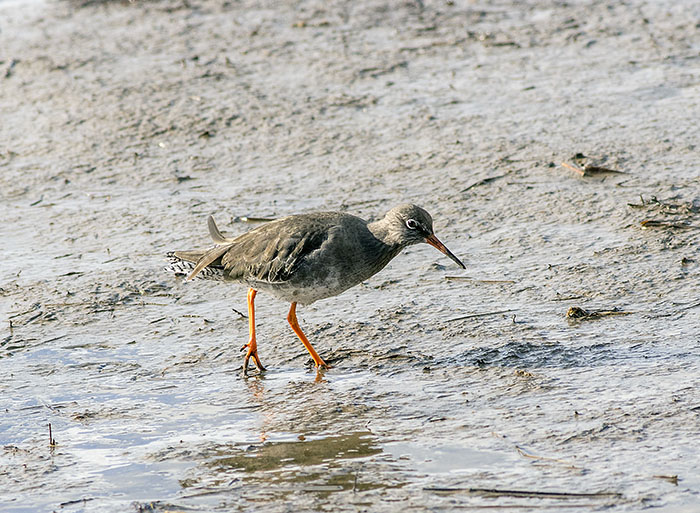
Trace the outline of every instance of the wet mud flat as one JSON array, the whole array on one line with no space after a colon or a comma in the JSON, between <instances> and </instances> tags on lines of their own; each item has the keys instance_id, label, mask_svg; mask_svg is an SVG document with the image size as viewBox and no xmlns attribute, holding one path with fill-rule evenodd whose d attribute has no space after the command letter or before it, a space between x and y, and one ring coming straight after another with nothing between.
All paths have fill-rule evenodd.
<instances>
[{"instance_id":1,"label":"wet mud flat","mask_svg":"<svg viewBox=\"0 0 700 513\"><path fill-rule=\"evenodd\" d=\"M80 2L0 1L0 241L0 511L329 511L582 510L695 512L700 504L700 187L697 157L700 69L696 2L384 2ZM462 272L430 247L411 247L370 280L340 296L298 310L301 326L332 369L318 375L285 320L288 306L260 293L256 301L260 355L269 372L243 378L239 348L247 339L245 287L204 282L180 283L161 272L166 251L204 246L208 214L232 236L258 225L254 219L332 208L375 219L402 202L415 202L432 212L438 237L468 265Z\"/></svg>"}]
</instances>

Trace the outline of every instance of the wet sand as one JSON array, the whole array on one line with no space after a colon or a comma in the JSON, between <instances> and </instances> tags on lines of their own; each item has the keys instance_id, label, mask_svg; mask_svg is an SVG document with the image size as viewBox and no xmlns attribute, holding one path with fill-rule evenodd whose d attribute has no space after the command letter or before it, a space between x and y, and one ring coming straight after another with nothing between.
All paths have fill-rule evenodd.
<instances>
[{"instance_id":1,"label":"wet sand","mask_svg":"<svg viewBox=\"0 0 700 513\"><path fill-rule=\"evenodd\" d=\"M700 293L700 189L697 156L700 79L697 2L373 2L80 2L32 0L0 2L0 238L3 242L0 287L0 511L328 511L583 510L696 512L700 503ZM245 286L181 282L161 272L166 251L209 245L205 218L212 213L224 231L237 235L257 225L240 219L339 209L373 219L402 202L416 202L433 214L437 236L468 265L465 272L427 245L409 248L371 281L298 311L301 326L333 369L318 376L285 319L288 306L261 293L256 300L259 349L267 374L243 378L239 348L247 339ZM582 308L584 317L566 317L571 308Z\"/></svg>"}]
</instances>

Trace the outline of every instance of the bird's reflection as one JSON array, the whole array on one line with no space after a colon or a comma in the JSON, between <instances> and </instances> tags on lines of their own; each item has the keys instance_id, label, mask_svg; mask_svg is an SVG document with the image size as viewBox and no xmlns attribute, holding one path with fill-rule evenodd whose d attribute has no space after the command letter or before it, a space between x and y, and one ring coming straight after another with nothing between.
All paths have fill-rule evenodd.
<instances>
[{"instance_id":1,"label":"bird's reflection","mask_svg":"<svg viewBox=\"0 0 700 513\"><path fill-rule=\"evenodd\" d=\"M284 424L284 419L279 418L286 413L274 402L266 401L266 397L273 393L271 386L276 380L274 379L265 372L259 372L254 374L248 374L244 376L244 382L249 394L250 399L249 403L253 406L255 410L261 412L261 420L259 438L261 443L267 442L269 436L269 432L274 431L273 426L279 426ZM327 369L321 368L316 368L314 376L313 383L318 385L328 383L326 376ZM306 383L312 384L311 380ZM287 427L284 431L288 431Z\"/></svg>"},{"instance_id":2,"label":"bird's reflection","mask_svg":"<svg viewBox=\"0 0 700 513\"><path fill-rule=\"evenodd\" d=\"M265 376L264 371L253 375L246 375L244 381L249 393L251 399L250 402L253 405L257 405L262 413L262 419L259 438L262 444L268 439L268 429L274 419L274 409L266 406L264 399L266 391Z\"/></svg>"}]
</instances>

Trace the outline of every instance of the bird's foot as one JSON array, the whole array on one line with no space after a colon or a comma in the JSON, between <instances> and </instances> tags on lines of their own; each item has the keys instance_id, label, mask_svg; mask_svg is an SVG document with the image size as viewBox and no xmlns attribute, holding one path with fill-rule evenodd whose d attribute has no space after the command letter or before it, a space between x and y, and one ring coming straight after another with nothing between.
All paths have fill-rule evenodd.
<instances>
[{"instance_id":1,"label":"bird's foot","mask_svg":"<svg viewBox=\"0 0 700 513\"><path fill-rule=\"evenodd\" d=\"M247 376L248 374L249 360L252 356L254 363L259 372L265 372L266 368L262 365L256 351L255 353L247 354L244 359L243 370L243 374Z\"/></svg>"},{"instance_id":2,"label":"bird's foot","mask_svg":"<svg viewBox=\"0 0 700 513\"><path fill-rule=\"evenodd\" d=\"M315 369L316 373L315 382L320 383L324 381L325 374L328 369L332 368L332 366L328 365L325 361L321 360L321 362L315 365Z\"/></svg>"},{"instance_id":3,"label":"bird's foot","mask_svg":"<svg viewBox=\"0 0 700 513\"><path fill-rule=\"evenodd\" d=\"M328 364L319 356L317 361L314 358L314 367L317 371L322 372L329 369L333 368L332 366Z\"/></svg>"},{"instance_id":4,"label":"bird's foot","mask_svg":"<svg viewBox=\"0 0 700 513\"><path fill-rule=\"evenodd\" d=\"M257 350L257 345L255 340L251 340L250 342L242 346L241 351L247 350L246 354L244 359L243 370L244 375L247 375L248 368L248 364L251 357L253 358L253 361L259 372L263 372L267 370L262 364L258 355Z\"/></svg>"}]
</instances>

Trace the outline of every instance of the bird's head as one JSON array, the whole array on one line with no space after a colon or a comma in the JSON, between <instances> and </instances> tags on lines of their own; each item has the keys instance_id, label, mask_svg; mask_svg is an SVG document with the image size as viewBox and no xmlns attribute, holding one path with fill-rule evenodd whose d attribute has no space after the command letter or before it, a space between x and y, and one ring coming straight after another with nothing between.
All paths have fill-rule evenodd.
<instances>
[{"instance_id":1,"label":"bird's head","mask_svg":"<svg viewBox=\"0 0 700 513\"><path fill-rule=\"evenodd\" d=\"M387 213L386 218L390 223L392 235L397 240L400 245L406 246L419 243L426 243L436 248L451 259L461 267L466 269L466 266L434 235L432 218L429 213L420 207L412 204L405 204L394 208Z\"/></svg>"}]
</instances>

